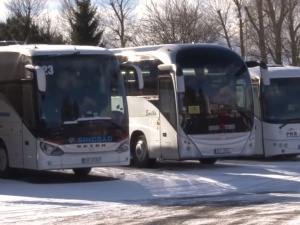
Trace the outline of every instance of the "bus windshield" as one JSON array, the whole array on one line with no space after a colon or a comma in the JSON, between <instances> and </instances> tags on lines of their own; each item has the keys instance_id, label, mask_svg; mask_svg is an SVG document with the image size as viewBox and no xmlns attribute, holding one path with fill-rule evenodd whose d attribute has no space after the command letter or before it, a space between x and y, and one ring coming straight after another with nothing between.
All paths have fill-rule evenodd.
<instances>
[{"instance_id":1,"label":"bus windshield","mask_svg":"<svg viewBox=\"0 0 300 225\"><path fill-rule=\"evenodd\" d=\"M64 125L81 123L88 121L110 120L110 122L119 121L120 118L127 118L127 108L125 96L125 92L122 78L119 73L117 60L114 56L108 55L77 55L39 56L34 57L33 63L40 66L44 69L46 76L46 83L47 85L45 93L39 92L40 119L44 128L55 128Z\"/></svg>"},{"instance_id":2,"label":"bus windshield","mask_svg":"<svg viewBox=\"0 0 300 225\"><path fill-rule=\"evenodd\" d=\"M270 85L264 87L264 91L262 93L263 100L262 104L264 119L267 121L277 123L282 123L289 119L299 118L300 112L300 105L299 101L300 91L299 87L300 83L300 78L288 78L274 78L270 80Z\"/></svg>"},{"instance_id":3,"label":"bus windshield","mask_svg":"<svg viewBox=\"0 0 300 225\"><path fill-rule=\"evenodd\" d=\"M253 118L253 108L251 83L248 71L243 61L234 54L227 52L218 51L217 53L210 49L209 52L195 51L183 52L177 58L177 62L181 68L185 83L185 93L180 93L179 97L181 108L180 112L183 119L181 124L184 130L188 134L204 134L215 133L244 132L252 130Z\"/></svg>"}]
</instances>

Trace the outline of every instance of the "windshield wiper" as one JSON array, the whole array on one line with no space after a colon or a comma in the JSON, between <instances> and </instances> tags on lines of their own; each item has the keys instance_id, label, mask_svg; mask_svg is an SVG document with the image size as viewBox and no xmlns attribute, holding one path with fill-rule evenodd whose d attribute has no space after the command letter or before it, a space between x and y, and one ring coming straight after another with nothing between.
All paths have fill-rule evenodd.
<instances>
[{"instance_id":1,"label":"windshield wiper","mask_svg":"<svg viewBox=\"0 0 300 225\"><path fill-rule=\"evenodd\" d=\"M64 121L63 124L64 125L77 124L87 122L104 122L113 126L115 126L123 130L125 130L124 129L121 124L116 123L118 122L113 121L111 117L103 117L97 116L95 117L87 117L79 118L73 121Z\"/></svg>"},{"instance_id":2,"label":"windshield wiper","mask_svg":"<svg viewBox=\"0 0 300 225\"><path fill-rule=\"evenodd\" d=\"M249 126L248 127L251 131L251 122L252 124L254 117L252 120L252 117L248 115L248 114L241 110L237 109L234 110L237 110L238 113L248 120L249 124L248 123Z\"/></svg>"},{"instance_id":3,"label":"windshield wiper","mask_svg":"<svg viewBox=\"0 0 300 225\"><path fill-rule=\"evenodd\" d=\"M95 117L87 117L79 118L75 120L71 121L64 121L63 124L77 124L81 122L97 121L107 120L111 120L113 118L109 117L101 117L97 116Z\"/></svg>"},{"instance_id":4,"label":"windshield wiper","mask_svg":"<svg viewBox=\"0 0 300 225\"><path fill-rule=\"evenodd\" d=\"M240 78L241 75L247 71L247 68L244 66L243 66L239 68L235 75L235 78L238 78L236 79Z\"/></svg>"},{"instance_id":5,"label":"windshield wiper","mask_svg":"<svg viewBox=\"0 0 300 225\"><path fill-rule=\"evenodd\" d=\"M251 130L251 122L252 124L254 117L252 120L252 117L245 112L242 107L235 107L235 108L229 105L225 104L221 104L221 105L226 106L226 110L235 110L244 118L248 121L248 125L247 123L249 129ZM247 110L248 112L250 111L248 110Z\"/></svg>"},{"instance_id":6,"label":"windshield wiper","mask_svg":"<svg viewBox=\"0 0 300 225\"><path fill-rule=\"evenodd\" d=\"M243 110L237 108L233 108L233 110L235 110L242 115L242 116L250 121L252 120L252 117L248 115L245 111L241 111Z\"/></svg>"},{"instance_id":7,"label":"windshield wiper","mask_svg":"<svg viewBox=\"0 0 300 225\"><path fill-rule=\"evenodd\" d=\"M244 111L241 109L245 109L241 107L232 107L231 105L223 104L219 104L222 105L224 107L225 105L226 109L225 107L226 110L231 110L229 111L235 110L239 113L245 118L249 121L251 122L252 121L252 117L250 116ZM247 110L248 112L250 111L248 110ZM220 108L219 109L220 111Z\"/></svg>"},{"instance_id":8,"label":"windshield wiper","mask_svg":"<svg viewBox=\"0 0 300 225\"><path fill-rule=\"evenodd\" d=\"M279 125L279 129L283 128L285 126L290 123L296 122L300 122L300 118L293 118L291 119L287 119L280 127Z\"/></svg>"}]
</instances>

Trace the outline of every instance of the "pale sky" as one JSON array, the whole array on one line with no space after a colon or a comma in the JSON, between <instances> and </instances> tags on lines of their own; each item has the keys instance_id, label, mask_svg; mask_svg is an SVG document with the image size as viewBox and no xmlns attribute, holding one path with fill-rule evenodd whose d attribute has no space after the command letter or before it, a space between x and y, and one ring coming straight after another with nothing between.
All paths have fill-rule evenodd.
<instances>
[{"instance_id":1,"label":"pale sky","mask_svg":"<svg viewBox=\"0 0 300 225\"><path fill-rule=\"evenodd\" d=\"M47 0L48 4L48 8L50 15L55 17L58 13L59 7L59 0ZM5 1L6 2L10 0L0 0L0 7L1 11L0 16L0 21L3 22L6 20L7 13L5 5ZM96 0L92 0L93 3L96 3ZM139 1L142 3L145 1L143 0Z\"/></svg>"},{"instance_id":2,"label":"pale sky","mask_svg":"<svg viewBox=\"0 0 300 225\"><path fill-rule=\"evenodd\" d=\"M58 8L58 6L59 0L47 0L48 2L48 7L50 14L57 14ZM1 11L0 16L0 20L1 22L5 21L7 14L6 8L5 6L5 2L9 1L7 0L0 0L0 7Z\"/></svg>"},{"instance_id":3,"label":"pale sky","mask_svg":"<svg viewBox=\"0 0 300 225\"><path fill-rule=\"evenodd\" d=\"M5 4L6 0L0 0L0 7L1 11L0 16L0 20L1 22L5 21L6 15L6 11Z\"/></svg>"}]
</instances>

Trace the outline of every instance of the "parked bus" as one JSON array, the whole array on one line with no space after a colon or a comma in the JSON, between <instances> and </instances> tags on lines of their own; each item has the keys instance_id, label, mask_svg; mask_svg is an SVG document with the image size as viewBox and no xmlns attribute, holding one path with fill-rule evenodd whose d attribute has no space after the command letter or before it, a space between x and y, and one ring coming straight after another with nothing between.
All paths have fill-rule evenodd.
<instances>
[{"instance_id":1,"label":"parked bus","mask_svg":"<svg viewBox=\"0 0 300 225\"><path fill-rule=\"evenodd\" d=\"M136 91L133 76L129 73L125 73L125 78L129 110L130 144L133 164L139 167L151 167L158 159L173 160L198 160L204 164L214 164L218 158L244 156L253 154L255 141L253 95L250 76L246 64L238 54L224 47L210 44L171 44L165 45L114 49L110 49L118 56L120 63L131 63L139 67L142 71L144 82L143 90Z\"/></svg>"},{"instance_id":2,"label":"parked bus","mask_svg":"<svg viewBox=\"0 0 300 225\"><path fill-rule=\"evenodd\" d=\"M57 45L13 45L0 47L0 177L6 177L10 175L12 170L16 168L22 169L41 170L73 169L74 173L80 175L85 175L89 173L92 167L129 165L130 158L128 128L128 112L123 77L120 73L118 60L113 53L105 49L97 47ZM130 64L125 68L131 68Z\"/></svg>"},{"instance_id":3,"label":"parked bus","mask_svg":"<svg viewBox=\"0 0 300 225\"><path fill-rule=\"evenodd\" d=\"M249 69L253 85L255 105L255 113L256 139L254 155L260 157L266 157L281 156L294 157L300 154L300 87L300 67L284 66L272 66L268 68L270 80L270 85L266 86L262 81L259 68L253 68Z\"/></svg>"}]
</instances>

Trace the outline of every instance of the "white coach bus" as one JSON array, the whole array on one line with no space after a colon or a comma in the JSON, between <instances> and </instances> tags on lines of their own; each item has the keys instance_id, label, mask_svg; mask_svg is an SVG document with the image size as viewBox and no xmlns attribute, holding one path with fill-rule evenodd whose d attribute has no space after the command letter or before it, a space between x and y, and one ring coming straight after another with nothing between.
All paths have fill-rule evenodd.
<instances>
[{"instance_id":1,"label":"white coach bus","mask_svg":"<svg viewBox=\"0 0 300 225\"><path fill-rule=\"evenodd\" d=\"M73 169L75 174L84 175L88 174L92 167L126 165L130 163L128 116L128 111L123 78L120 74L118 59L112 52L99 47L56 45L16 45L0 47L0 177L6 177L10 175L12 170L16 168L22 169L41 170Z\"/></svg>"},{"instance_id":2,"label":"white coach bus","mask_svg":"<svg viewBox=\"0 0 300 225\"><path fill-rule=\"evenodd\" d=\"M267 157L280 156L294 157L300 154L300 73L300 67L284 66L272 66L268 68L270 80L270 85L265 86L261 80L261 76L259 68L253 68L249 69L251 76L253 85L255 105L255 109L256 141L254 155L267 158Z\"/></svg>"},{"instance_id":3,"label":"white coach bus","mask_svg":"<svg viewBox=\"0 0 300 225\"><path fill-rule=\"evenodd\" d=\"M209 44L172 44L166 45L115 49L110 49L118 56L120 63L131 63L139 67L142 71L144 83L144 89L136 91L134 78L126 72L125 77L129 110L130 144L133 163L139 167L151 167L158 159L175 160L197 160L205 164L214 164L218 158L244 156L253 154L255 138L253 96L250 76L246 64L240 56L233 51L221 46Z\"/></svg>"}]
</instances>

